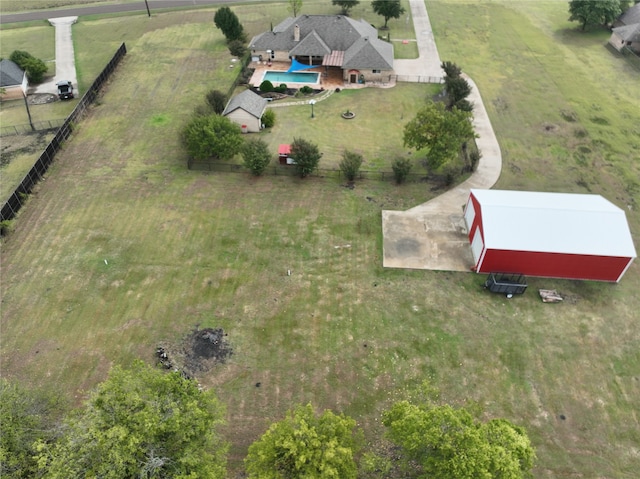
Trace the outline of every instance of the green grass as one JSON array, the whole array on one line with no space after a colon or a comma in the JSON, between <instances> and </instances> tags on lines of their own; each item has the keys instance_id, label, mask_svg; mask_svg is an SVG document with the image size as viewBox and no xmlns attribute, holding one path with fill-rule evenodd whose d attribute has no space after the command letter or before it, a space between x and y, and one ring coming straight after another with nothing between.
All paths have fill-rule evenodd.
<instances>
[{"instance_id":1,"label":"green grass","mask_svg":"<svg viewBox=\"0 0 640 479\"><path fill-rule=\"evenodd\" d=\"M619 285L531 278L527 295L511 300L483 291L481 277L472 274L382 269L380 210L409 208L435 194L422 184L397 187L389 183L361 181L350 191L331 179L267 177L187 171L178 131L208 90L230 85L232 75L221 36L208 24L180 11L175 27L168 18L151 19L163 24L127 41L130 51L90 116L82 122L15 223L15 230L2 244L2 302L0 346L4 376L39 385L54 385L79 402L112 366L140 357L151 362L158 341L177 342L195 325L225 328L235 352L230 361L198 379L214 388L228 407L227 437L232 441L231 471L238 474L247 446L292 405L307 402L354 416L372 442L380 432L379 412L427 378L449 403L478 402L488 417L505 417L527 428L539 455L534 477L635 477L638 469L640 367L638 327L640 271L634 264ZM427 3L443 60L456 61L479 85L506 159L498 187L572 191L601 193L626 209L633 233L639 231L636 136L624 134L637 125L637 96L631 86L635 77L623 67L611 74L612 62L598 35L574 35L566 21L566 3ZM404 89L342 92L319 104L311 132L308 107L292 108L272 133L275 143L296 133L316 134L327 159L332 156L325 143L344 143L344 121L335 114L370 95L397 95L397 102L410 101L413 85ZM94 19L74 27L102 35L114 30L114 45L130 33L116 21ZM537 288L555 288L567 297L563 304L543 304L536 295ZM388 138L395 138L406 119L385 109ZM365 149L374 132L351 132L353 149ZM252 11L252 29L269 28L260 11ZM377 107L362 102L356 112ZM93 61L80 49L83 65Z\"/></svg>"}]
</instances>

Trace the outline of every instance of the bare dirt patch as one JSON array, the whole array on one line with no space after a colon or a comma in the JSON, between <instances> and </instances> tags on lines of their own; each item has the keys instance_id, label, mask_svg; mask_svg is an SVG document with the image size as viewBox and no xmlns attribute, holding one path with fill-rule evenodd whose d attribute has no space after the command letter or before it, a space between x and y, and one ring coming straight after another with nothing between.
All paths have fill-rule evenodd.
<instances>
[{"instance_id":1,"label":"bare dirt patch","mask_svg":"<svg viewBox=\"0 0 640 479\"><path fill-rule=\"evenodd\" d=\"M210 328L200 329L196 327L177 344L166 342L160 343L156 350L156 355L161 366L167 369L180 370L186 377L192 377L210 370L217 364L224 364L233 353L233 350L227 339L227 335L222 328Z\"/></svg>"}]
</instances>

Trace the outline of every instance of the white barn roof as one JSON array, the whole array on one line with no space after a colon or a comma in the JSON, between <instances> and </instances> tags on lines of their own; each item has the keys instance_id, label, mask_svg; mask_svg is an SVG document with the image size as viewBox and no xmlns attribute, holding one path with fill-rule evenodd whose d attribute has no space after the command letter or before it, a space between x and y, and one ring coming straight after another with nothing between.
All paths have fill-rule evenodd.
<instances>
[{"instance_id":1,"label":"white barn roof","mask_svg":"<svg viewBox=\"0 0 640 479\"><path fill-rule=\"evenodd\" d=\"M627 257L636 258L636 253L624 211L599 195L490 190L471 189L471 193L480 202L485 244L487 248L496 249L590 255Z\"/></svg>"}]
</instances>

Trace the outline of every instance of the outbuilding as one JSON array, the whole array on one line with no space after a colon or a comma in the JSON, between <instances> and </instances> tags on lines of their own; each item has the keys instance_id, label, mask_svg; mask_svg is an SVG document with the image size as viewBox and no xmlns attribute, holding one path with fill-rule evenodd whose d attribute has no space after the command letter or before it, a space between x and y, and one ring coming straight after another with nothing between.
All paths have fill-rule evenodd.
<instances>
[{"instance_id":1,"label":"outbuilding","mask_svg":"<svg viewBox=\"0 0 640 479\"><path fill-rule=\"evenodd\" d=\"M636 256L636 252L624 211L599 195L489 190L472 189L465 208L464 216L474 262L474 270L479 273L501 272L525 274L531 276L618 282L627 270Z\"/></svg>"},{"instance_id":2,"label":"outbuilding","mask_svg":"<svg viewBox=\"0 0 640 479\"><path fill-rule=\"evenodd\" d=\"M235 123L241 126L243 133L252 132L259 132L262 127L262 115L264 114L268 101L264 98L250 90L246 90L241 93L231 98L223 112L223 116L225 116Z\"/></svg>"},{"instance_id":3,"label":"outbuilding","mask_svg":"<svg viewBox=\"0 0 640 479\"><path fill-rule=\"evenodd\" d=\"M3 100L18 99L26 96L28 85L28 81L26 73L13 61L6 59L2 59L0 62L0 87L4 91L0 95Z\"/></svg>"}]
</instances>

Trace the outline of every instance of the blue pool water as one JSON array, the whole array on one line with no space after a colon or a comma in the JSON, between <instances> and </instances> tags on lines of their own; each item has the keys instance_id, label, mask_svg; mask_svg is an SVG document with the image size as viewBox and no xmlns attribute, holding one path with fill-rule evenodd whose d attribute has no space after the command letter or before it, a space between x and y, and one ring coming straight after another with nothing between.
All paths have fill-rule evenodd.
<instances>
[{"instance_id":1,"label":"blue pool water","mask_svg":"<svg viewBox=\"0 0 640 479\"><path fill-rule=\"evenodd\" d=\"M282 83L306 83L313 84L318 83L319 79L320 73L316 72L293 72L289 73L281 71L266 71L263 78L263 81L267 80L271 82L276 86Z\"/></svg>"}]
</instances>

